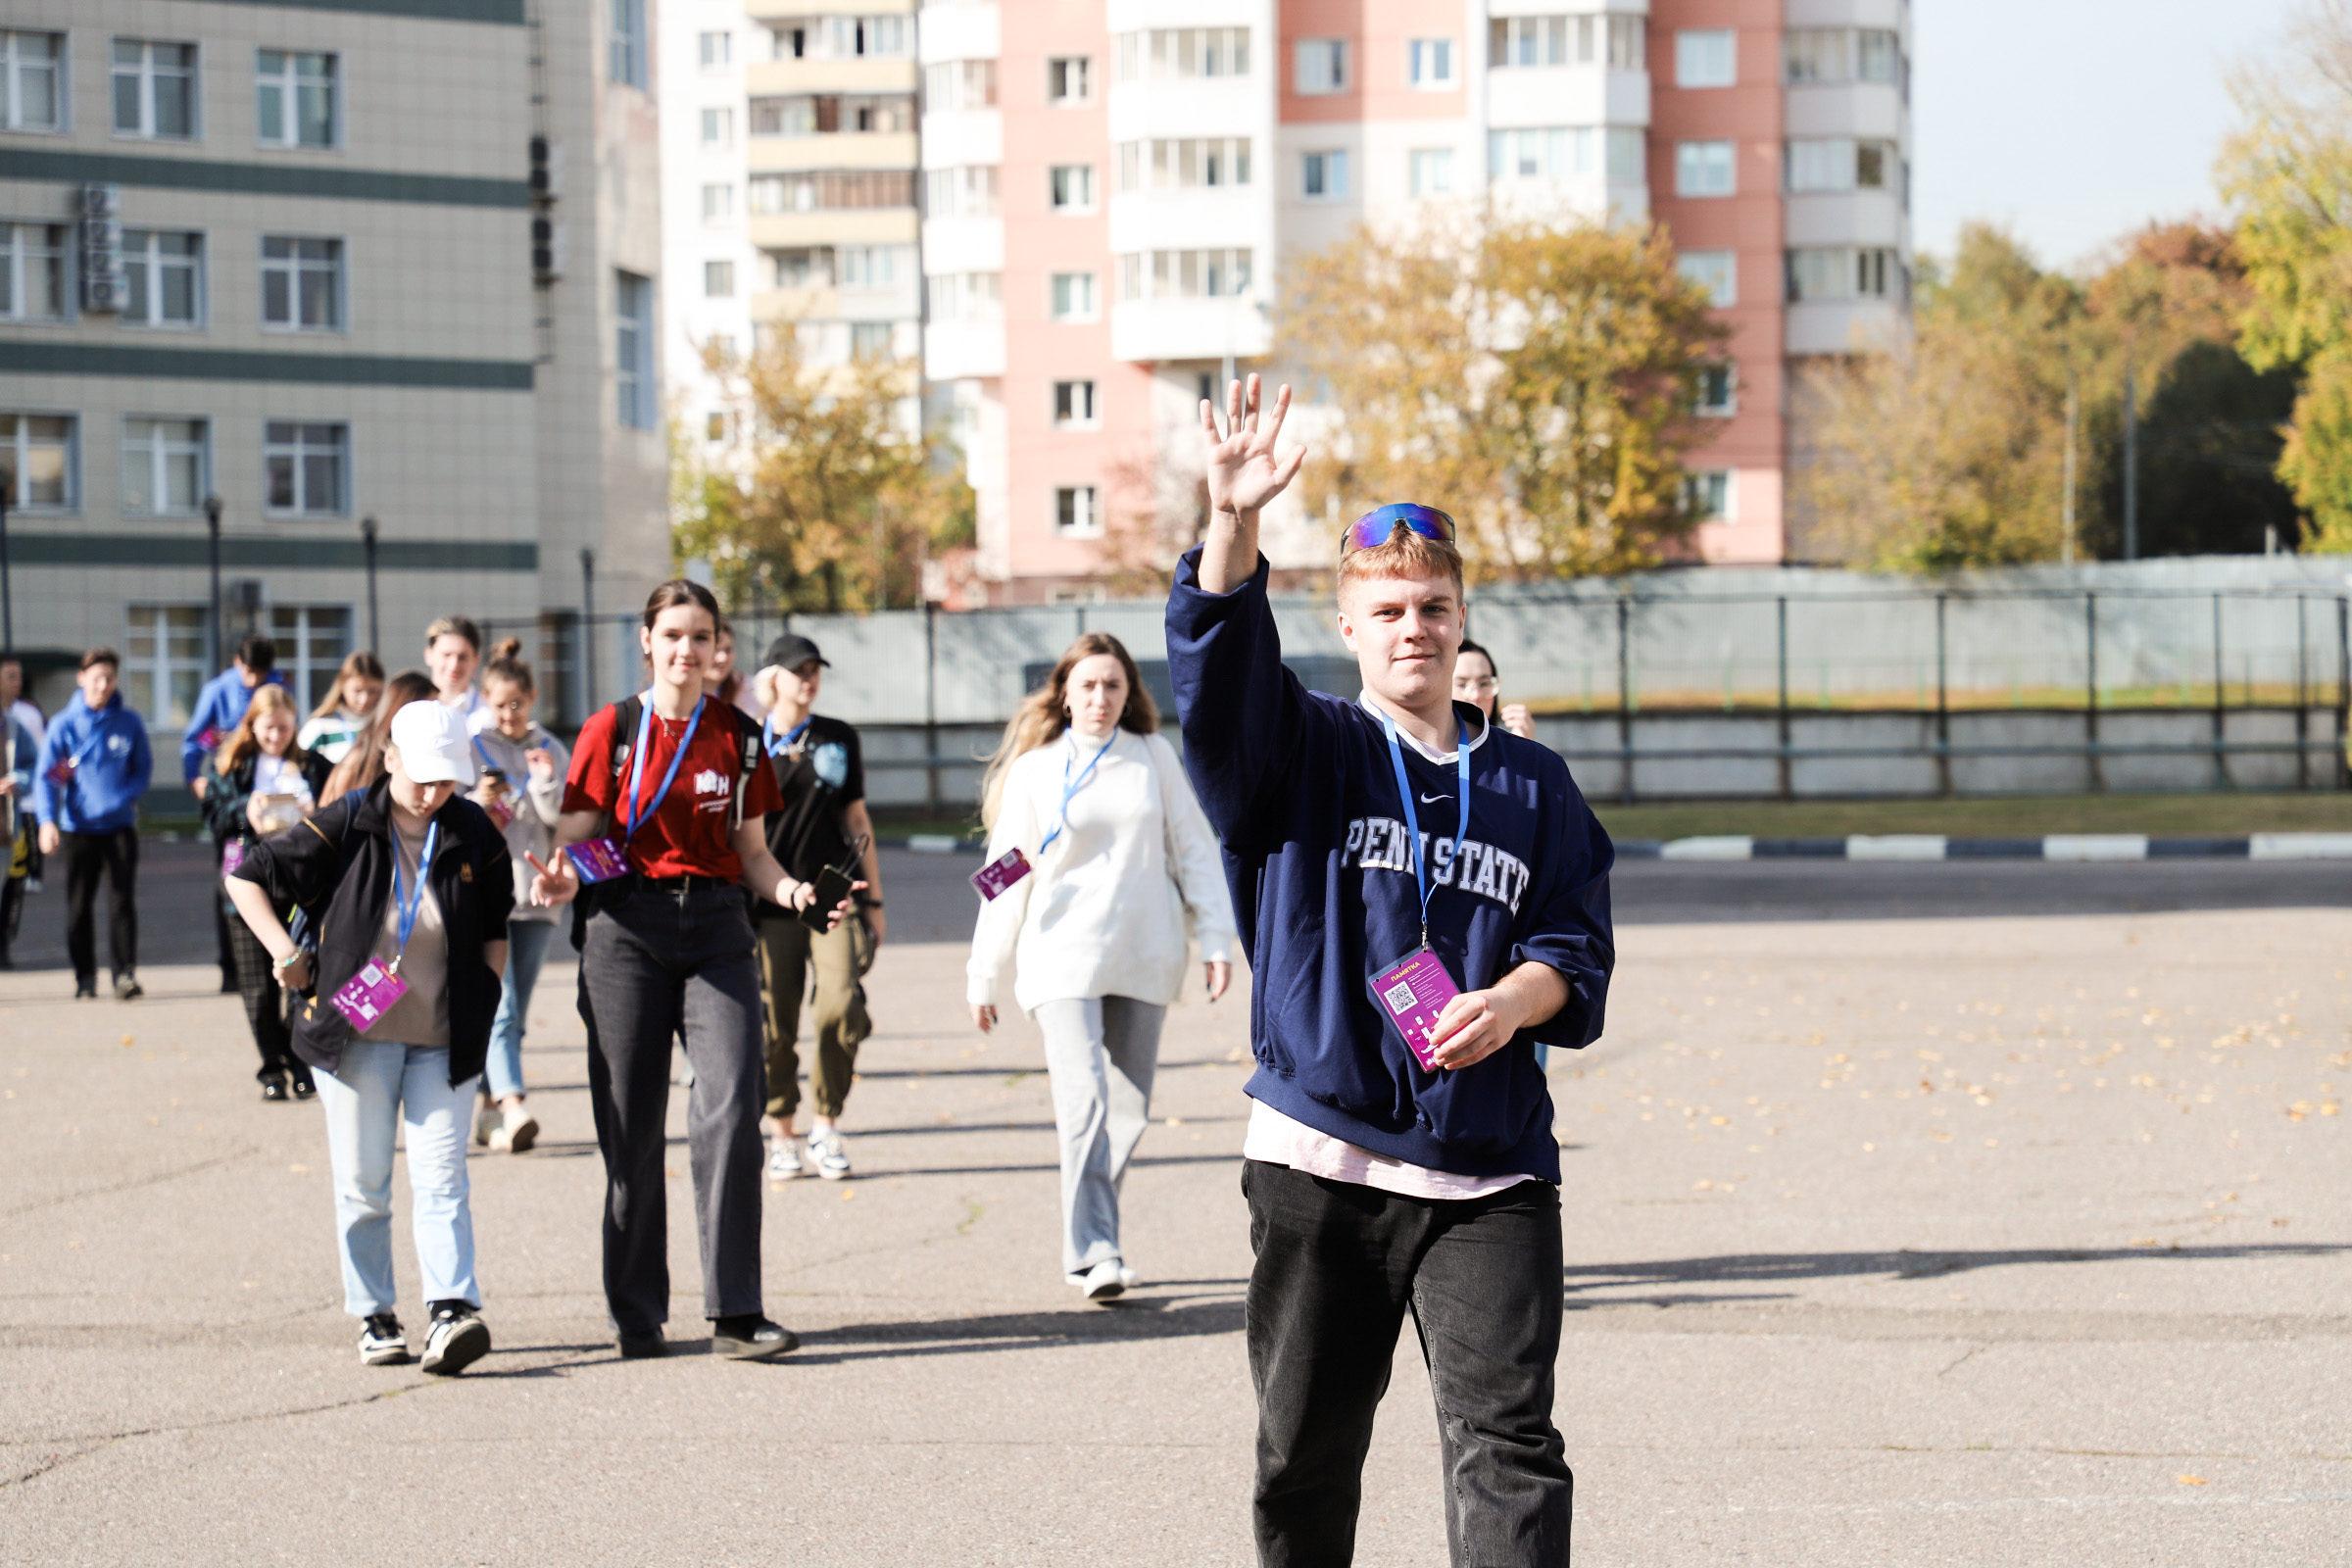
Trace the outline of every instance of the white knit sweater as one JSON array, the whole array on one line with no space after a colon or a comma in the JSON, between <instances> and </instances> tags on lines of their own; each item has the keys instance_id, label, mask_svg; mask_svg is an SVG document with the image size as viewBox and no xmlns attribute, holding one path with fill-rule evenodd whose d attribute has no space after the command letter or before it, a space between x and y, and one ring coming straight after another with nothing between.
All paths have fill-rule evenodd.
<instances>
[{"instance_id":1,"label":"white knit sweater","mask_svg":"<svg viewBox=\"0 0 2352 1568\"><path fill-rule=\"evenodd\" d=\"M1057 817L1067 758L1074 779L1100 747L1070 732L1016 759L1009 769L986 855L991 862L1017 844L1035 869L980 909L967 969L969 1001L993 1004L1005 968L1017 962L1014 999L1027 1011L1045 1002L1119 995L1165 1006L1177 999L1188 964L1187 914L1202 960L1231 960L1235 925L1215 839L1168 740L1119 730L1087 782L1071 801L1065 829L1041 857L1040 845Z\"/></svg>"}]
</instances>

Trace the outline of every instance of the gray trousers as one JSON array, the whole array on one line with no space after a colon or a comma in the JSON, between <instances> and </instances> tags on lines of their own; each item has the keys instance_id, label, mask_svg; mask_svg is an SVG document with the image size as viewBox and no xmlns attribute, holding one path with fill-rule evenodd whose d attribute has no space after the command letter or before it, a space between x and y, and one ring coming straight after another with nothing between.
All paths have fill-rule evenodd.
<instances>
[{"instance_id":1,"label":"gray trousers","mask_svg":"<svg viewBox=\"0 0 2352 1568\"><path fill-rule=\"evenodd\" d=\"M703 1267L706 1318L760 1313L763 1147L759 1126L763 1091L760 993L753 935L739 889L697 877L691 883L633 880L627 895L589 919L579 967L580 1012L587 1026L590 1092L609 1185L604 1221L604 1280L612 1321L621 1333L652 1333L667 1320L669 1296L665 1188L665 1124L673 1042L681 1036L695 1075L688 1112L689 1154Z\"/></svg>"},{"instance_id":2,"label":"gray trousers","mask_svg":"<svg viewBox=\"0 0 2352 1568\"><path fill-rule=\"evenodd\" d=\"M1120 1242L1118 1198L1124 1172L1148 1123L1150 1098L1165 1008L1123 996L1041 1003L1034 1013L1043 1031L1059 1142L1065 1275L1074 1283L1100 1262L1124 1259Z\"/></svg>"}]
</instances>

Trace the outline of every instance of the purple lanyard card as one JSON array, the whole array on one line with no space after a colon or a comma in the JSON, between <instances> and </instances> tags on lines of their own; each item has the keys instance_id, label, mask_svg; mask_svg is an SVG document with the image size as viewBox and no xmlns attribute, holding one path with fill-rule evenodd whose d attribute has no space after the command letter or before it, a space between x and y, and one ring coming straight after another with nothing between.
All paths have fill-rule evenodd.
<instances>
[{"instance_id":1,"label":"purple lanyard card","mask_svg":"<svg viewBox=\"0 0 2352 1568\"><path fill-rule=\"evenodd\" d=\"M571 859L581 881L585 883L597 883L623 875L630 869L625 854L618 840L609 836L567 846L564 852Z\"/></svg>"},{"instance_id":2,"label":"purple lanyard card","mask_svg":"<svg viewBox=\"0 0 2352 1568\"><path fill-rule=\"evenodd\" d=\"M75 757L62 757L46 770L45 776L51 784L61 787L71 786L76 770L77 762Z\"/></svg>"},{"instance_id":3,"label":"purple lanyard card","mask_svg":"<svg viewBox=\"0 0 2352 1568\"><path fill-rule=\"evenodd\" d=\"M233 875L239 869L246 855L246 845L243 839L231 839L222 846L221 873L224 880Z\"/></svg>"},{"instance_id":4,"label":"purple lanyard card","mask_svg":"<svg viewBox=\"0 0 2352 1568\"><path fill-rule=\"evenodd\" d=\"M1032 867L1022 851L1016 845L999 858L989 863L970 876L969 880L985 901L992 901L1029 874Z\"/></svg>"},{"instance_id":5,"label":"purple lanyard card","mask_svg":"<svg viewBox=\"0 0 2352 1568\"><path fill-rule=\"evenodd\" d=\"M330 998L331 1003L358 1031L365 1032L398 1002L408 988L396 973L371 957L357 974Z\"/></svg>"},{"instance_id":6,"label":"purple lanyard card","mask_svg":"<svg viewBox=\"0 0 2352 1568\"><path fill-rule=\"evenodd\" d=\"M1432 950L1420 949L1374 973L1369 980L1370 992L1421 1066L1432 1071L1441 1070L1434 1057L1432 1031L1447 1002L1461 993L1443 961Z\"/></svg>"}]
</instances>

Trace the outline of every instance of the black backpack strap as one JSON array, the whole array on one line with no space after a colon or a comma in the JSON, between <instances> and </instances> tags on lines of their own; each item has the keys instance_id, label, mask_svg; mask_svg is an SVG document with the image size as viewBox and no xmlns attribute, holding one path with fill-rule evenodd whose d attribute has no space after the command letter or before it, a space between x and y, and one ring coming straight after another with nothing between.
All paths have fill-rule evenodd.
<instances>
[{"instance_id":1,"label":"black backpack strap","mask_svg":"<svg viewBox=\"0 0 2352 1568\"><path fill-rule=\"evenodd\" d=\"M616 779L628 767L636 732L643 713L643 698L639 695L633 695L612 706L615 717L609 757L613 775Z\"/></svg>"},{"instance_id":2,"label":"black backpack strap","mask_svg":"<svg viewBox=\"0 0 2352 1568\"><path fill-rule=\"evenodd\" d=\"M734 786L730 828L739 827L744 819L746 794L755 770L765 765L761 727L741 710L731 705L725 705L734 716L740 743L741 757L737 779Z\"/></svg>"}]
</instances>

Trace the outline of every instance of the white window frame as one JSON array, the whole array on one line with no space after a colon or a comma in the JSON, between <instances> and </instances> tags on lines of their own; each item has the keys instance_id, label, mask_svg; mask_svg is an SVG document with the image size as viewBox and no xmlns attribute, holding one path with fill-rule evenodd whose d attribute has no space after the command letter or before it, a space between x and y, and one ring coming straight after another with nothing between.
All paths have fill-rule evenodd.
<instances>
[{"instance_id":1,"label":"white window frame","mask_svg":"<svg viewBox=\"0 0 2352 1568\"><path fill-rule=\"evenodd\" d=\"M1727 28L1683 28L1676 33L1676 87L1686 89L1717 89L1738 85L1738 31Z\"/></svg>"},{"instance_id":2,"label":"white window frame","mask_svg":"<svg viewBox=\"0 0 2352 1568\"><path fill-rule=\"evenodd\" d=\"M185 732L203 685L214 674L210 662L210 612L205 605L127 605L121 674L125 705L140 712L152 732Z\"/></svg>"},{"instance_id":3,"label":"white window frame","mask_svg":"<svg viewBox=\"0 0 2352 1568\"><path fill-rule=\"evenodd\" d=\"M1293 91L1295 96L1328 96L1345 94L1352 88L1352 63L1350 59L1350 40L1344 38L1306 38L1296 40L1294 50Z\"/></svg>"},{"instance_id":4,"label":"white window frame","mask_svg":"<svg viewBox=\"0 0 2352 1568\"><path fill-rule=\"evenodd\" d=\"M1104 533L1099 486L1091 484L1054 487L1053 527L1055 536L1065 538L1100 538Z\"/></svg>"},{"instance_id":5,"label":"white window frame","mask_svg":"<svg viewBox=\"0 0 2352 1568\"><path fill-rule=\"evenodd\" d=\"M1597 126L1541 126L1497 129L1489 132L1489 178L1495 181L1526 179L1556 179L1592 172L1597 136Z\"/></svg>"},{"instance_id":6,"label":"white window frame","mask_svg":"<svg viewBox=\"0 0 2352 1568\"><path fill-rule=\"evenodd\" d=\"M1908 280L1898 252L1886 247L1829 246L1791 248L1786 255L1786 300L1789 304L1898 300L1908 293Z\"/></svg>"},{"instance_id":7,"label":"white window frame","mask_svg":"<svg viewBox=\"0 0 2352 1568\"><path fill-rule=\"evenodd\" d=\"M1731 139L1711 138L1677 142L1675 196L1684 199L1720 199L1738 195L1738 144Z\"/></svg>"},{"instance_id":8,"label":"white window frame","mask_svg":"<svg viewBox=\"0 0 2352 1568\"><path fill-rule=\"evenodd\" d=\"M260 315L262 330L274 333L338 334L349 331L348 247L340 236L318 235L264 234L258 247L262 251ZM305 295L304 278L316 275L329 276L333 290L334 319L330 324L312 324L302 321ZM288 319L273 321L269 313L269 278L275 271L286 275ZM304 244L325 244L333 247L331 258L325 261L301 256L300 249ZM294 247L294 255L275 259L266 254L270 241L283 241Z\"/></svg>"},{"instance_id":9,"label":"white window frame","mask_svg":"<svg viewBox=\"0 0 2352 1568\"><path fill-rule=\"evenodd\" d=\"M1557 68L1579 63L1579 44L1571 42L1570 22L1578 23L1584 64L1591 61L1591 17L1545 16L1492 17L1489 25L1489 70Z\"/></svg>"},{"instance_id":10,"label":"white window frame","mask_svg":"<svg viewBox=\"0 0 2352 1568\"><path fill-rule=\"evenodd\" d=\"M1050 416L1051 425L1056 429L1093 429L1101 425L1098 383L1092 379L1057 380L1052 383Z\"/></svg>"},{"instance_id":11,"label":"white window frame","mask_svg":"<svg viewBox=\"0 0 2352 1568\"><path fill-rule=\"evenodd\" d=\"M1249 76L1251 72L1251 29L1247 26L1141 29L1120 34L1116 40L1117 79L1122 82L1141 80L1215 79Z\"/></svg>"},{"instance_id":12,"label":"white window frame","mask_svg":"<svg viewBox=\"0 0 2352 1568\"><path fill-rule=\"evenodd\" d=\"M846 323L849 356L853 359L867 358L894 359L897 354L895 323L891 321L858 320Z\"/></svg>"},{"instance_id":13,"label":"white window frame","mask_svg":"<svg viewBox=\"0 0 2352 1568\"><path fill-rule=\"evenodd\" d=\"M659 424L659 390L655 372L654 357L656 328L653 278L616 269L613 273L615 378L614 417L621 428L654 430Z\"/></svg>"},{"instance_id":14,"label":"white window frame","mask_svg":"<svg viewBox=\"0 0 2352 1568\"><path fill-rule=\"evenodd\" d=\"M734 119L732 106L706 106L700 111L699 133L700 145L706 148L725 148L734 145Z\"/></svg>"},{"instance_id":15,"label":"white window frame","mask_svg":"<svg viewBox=\"0 0 2352 1568\"><path fill-rule=\"evenodd\" d=\"M122 417L122 510L125 515L191 515L200 513L203 498L211 492L211 421L203 416L135 415ZM169 491L172 460L193 460L193 484L185 504L175 504ZM165 435L165 426L191 426L194 436L181 438ZM143 508L134 504L133 494L142 487L155 504ZM144 468L144 477L134 484L133 474Z\"/></svg>"},{"instance_id":16,"label":"white window frame","mask_svg":"<svg viewBox=\"0 0 2352 1568\"><path fill-rule=\"evenodd\" d=\"M882 293L894 291L901 286L902 264L911 268L913 247L894 244L843 245L835 249L835 285L843 293Z\"/></svg>"},{"instance_id":17,"label":"white window frame","mask_svg":"<svg viewBox=\"0 0 2352 1568\"><path fill-rule=\"evenodd\" d=\"M201 330L207 322L208 309L207 243L202 231L148 229L125 229L122 234L122 256L125 277L141 274L149 312L145 320L133 318L128 300L119 320L126 327L163 330ZM191 314L185 320L164 318L160 313L164 295L162 284L166 270L184 270L190 273ZM194 239L196 245L192 256L165 257L160 244L166 236Z\"/></svg>"},{"instance_id":18,"label":"white window frame","mask_svg":"<svg viewBox=\"0 0 2352 1568\"><path fill-rule=\"evenodd\" d=\"M1081 215L1095 212L1098 207L1096 169L1091 163L1049 166L1049 207L1052 212L1064 215Z\"/></svg>"},{"instance_id":19,"label":"white window frame","mask_svg":"<svg viewBox=\"0 0 2352 1568\"><path fill-rule=\"evenodd\" d=\"M1701 366L1691 411L1701 417L1728 418L1737 416L1739 401L1739 384L1737 361L1720 361ZM1723 396L1720 402L1710 402L1707 397L1711 382L1719 379L1723 388Z\"/></svg>"},{"instance_id":20,"label":"white window frame","mask_svg":"<svg viewBox=\"0 0 2352 1568\"><path fill-rule=\"evenodd\" d=\"M70 39L67 33L25 28L0 30L0 131L28 134L64 134L72 128ZM49 98L54 114L46 122L25 120L24 82L27 75L46 74L49 79ZM26 44L33 39L45 40L52 51L45 57L31 58Z\"/></svg>"},{"instance_id":21,"label":"white window frame","mask_svg":"<svg viewBox=\"0 0 2352 1568\"><path fill-rule=\"evenodd\" d=\"M704 298L730 299L735 297L735 262L731 259L707 259L704 264Z\"/></svg>"},{"instance_id":22,"label":"white window frame","mask_svg":"<svg viewBox=\"0 0 2352 1568\"><path fill-rule=\"evenodd\" d=\"M1411 89L1419 91L1451 91L1459 85L1456 40L1451 37L1424 37L1409 39L1406 44L1406 82Z\"/></svg>"},{"instance_id":23,"label":"white window frame","mask_svg":"<svg viewBox=\"0 0 2352 1568\"><path fill-rule=\"evenodd\" d=\"M1349 194L1349 151L1344 147L1306 152L1301 155L1300 177L1300 200L1317 203L1346 201Z\"/></svg>"},{"instance_id":24,"label":"white window frame","mask_svg":"<svg viewBox=\"0 0 2352 1568\"><path fill-rule=\"evenodd\" d=\"M1727 524L1737 523L1737 476L1735 470L1715 468L1687 471L1685 478L1686 505L1697 522Z\"/></svg>"},{"instance_id":25,"label":"white window frame","mask_svg":"<svg viewBox=\"0 0 2352 1568\"><path fill-rule=\"evenodd\" d=\"M1092 57L1088 55L1053 56L1046 61L1047 73L1046 98L1049 106L1058 108L1080 107L1091 103L1094 97L1093 90Z\"/></svg>"},{"instance_id":26,"label":"white window frame","mask_svg":"<svg viewBox=\"0 0 2352 1568\"><path fill-rule=\"evenodd\" d=\"M702 30L698 36L698 55L700 68L707 71L723 71L732 67L732 32L728 30Z\"/></svg>"},{"instance_id":27,"label":"white window frame","mask_svg":"<svg viewBox=\"0 0 2352 1568\"><path fill-rule=\"evenodd\" d=\"M1688 250L1678 256L1678 272L1684 279L1699 283L1708 290L1712 305L1718 309L1732 308L1738 304L1738 258L1736 252L1729 250Z\"/></svg>"},{"instance_id":28,"label":"white window frame","mask_svg":"<svg viewBox=\"0 0 2352 1568\"><path fill-rule=\"evenodd\" d=\"M74 249L73 224L0 220L0 321L24 324L65 323L74 319ZM26 308L28 285L37 275L45 288L51 288L58 308L54 314L30 314ZM32 231L41 235L37 243L27 237Z\"/></svg>"},{"instance_id":29,"label":"white window frame","mask_svg":"<svg viewBox=\"0 0 2352 1568\"><path fill-rule=\"evenodd\" d=\"M11 511L68 515L80 511L80 421L76 415L29 410L12 410L0 414L0 464L13 477ZM54 500L28 499L32 454L36 448L43 451L55 450L60 454L59 498ZM36 442L32 426L34 421L56 421L62 433Z\"/></svg>"},{"instance_id":30,"label":"white window frame","mask_svg":"<svg viewBox=\"0 0 2352 1568\"><path fill-rule=\"evenodd\" d=\"M1612 13L1606 17L1607 67L1612 70L1646 71L1646 16Z\"/></svg>"},{"instance_id":31,"label":"white window frame","mask_svg":"<svg viewBox=\"0 0 2352 1568\"><path fill-rule=\"evenodd\" d=\"M277 652L275 669L282 674L301 710L308 712L329 695L344 658L352 651L357 635L354 608L347 605L271 606L264 613L264 619ZM340 634L327 649L315 645L339 620Z\"/></svg>"},{"instance_id":32,"label":"white window frame","mask_svg":"<svg viewBox=\"0 0 2352 1568\"><path fill-rule=\"evenodd\" d=\"M1061 323L1091 322L1099 319L1101 303L1098 276L1094 271L1052 272L1049 276L1048 307L1050 319Z\"/></svg>"},{"instance_id":33,"label":"white window frame","mask_svg":"<svg viewBox=\"0 0 2352 1568\"><path fill-rule=\"evenodd\" d=\"M733 199L734 187L731 182L706 182L702 187L702 220L707 224L719 224L732 221L735 216Z\"/></svg>"},{"instance_id":34,"label":"white window frame","mask_svg":"<svg viewBox=\"0 0 2352 1568\"><path fill-rule=\"evenodd\" d=\"M352 433L348 421L270 418L264 421L263 506L267 515L291 517L348 515L351 510L352 486ZM324 502L311 493L311 461L322 457L334 458L333 492ZM290 463L293 504L280 506L275 500L271 466L282 459ZM333 439L315 442L313 436L319 431L334 432Z\"/></svg>"},{"instance_id":35,"label":"white window frame","mask_svg":"<svg viewBox=\"0 0 2352 1568\"><path fill-rule=\"evenodd\" d=\"M260 147L280 150L335 150L343 144L342 79L339 54L334 52L263 47L256 50L255 69L256 141ZM323 92L325 109L325 139L318 141L304 139L303 94L307 89ZM273 93L278 107L279 131L273 136L265 127L266 106ZM275 74L269 71L266 62L273 54L282 62ZM325 61L323 72L307 70L304 62Z\"/></svg>"},{"instance_id":36,"label":"white window frame","mask_svg":"<svg viewBox=\"0 0 2352 1568\"><path fill-rule=\"evenodd\" d=\"M115 37L111 41L109 56L110 122L116 137L144 140L197 141L202 137L201 71L204 53L198 44L182 40ZM156 87L163 78L183 74L180 68L162 69L157 66L156 51L165 48L189 50L190 60L185 69L188 128L184 131L158 130ZM119 97L122 81L127 76L136 83L137 107L136 124L126 126L121 122ZM138 61L126 64L119 57L126 45L138 49Z\"/></svg>"},{"instance_id":37,"label":"white window frame","mask_svg":"<svg viewBox=\"0 0 2352 1568\"><path fill-rule=\"evenodd\" d=\"M1453 177L1454 149L1449 147L1408 149L1407 184L1408 194L1415 199L1427 199L1451 195L1455 189Z\"/></svg>"}]
</instances>

